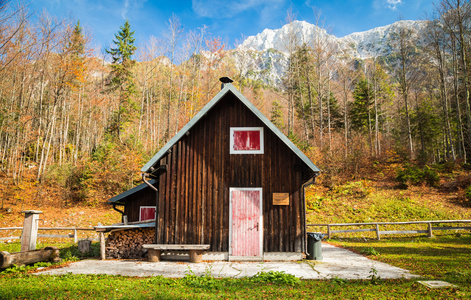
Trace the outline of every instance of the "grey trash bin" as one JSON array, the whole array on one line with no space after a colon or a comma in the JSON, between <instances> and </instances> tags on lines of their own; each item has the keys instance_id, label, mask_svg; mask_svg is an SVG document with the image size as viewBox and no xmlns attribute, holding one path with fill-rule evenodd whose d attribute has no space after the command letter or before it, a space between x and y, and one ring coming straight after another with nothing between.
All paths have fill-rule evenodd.
<instances>
[{"instance_id":1,"label":"grey trash bin","mask_svg":"<svg viewBox=\"0 0 471 300\"><path fill-rule=\"evenodd\" d=\"M308 254L307 259L312 260L321 260L323 259L322 254L321 241L322 239L325 235L321 233L308 232L307 234L308 242Z\"/></svg>"}]
</instances>

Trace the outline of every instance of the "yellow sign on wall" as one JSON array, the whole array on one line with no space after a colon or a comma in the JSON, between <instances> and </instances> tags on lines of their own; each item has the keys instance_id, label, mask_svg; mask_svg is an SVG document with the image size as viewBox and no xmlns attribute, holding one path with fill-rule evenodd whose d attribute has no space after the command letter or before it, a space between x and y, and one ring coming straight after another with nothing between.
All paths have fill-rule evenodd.
<instances>
[{"instance_id":1,"label":"yellow sign on wall","mask_svg":"<svg viewBox=\"0 0 471 300\"><path fill-rule=\"evenodd\" d=\"M273 205L289 205L289 193L273 193Z\"/></svg>"}]
</instances>

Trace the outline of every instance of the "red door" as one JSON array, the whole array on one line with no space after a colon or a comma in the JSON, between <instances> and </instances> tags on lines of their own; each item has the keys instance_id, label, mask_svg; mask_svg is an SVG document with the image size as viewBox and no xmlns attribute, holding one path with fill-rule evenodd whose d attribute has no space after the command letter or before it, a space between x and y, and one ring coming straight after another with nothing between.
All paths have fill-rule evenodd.
<instances>
[{"instance_id":1,"label":"red door","mask_svg":"<svg viewBox=\"0 0 471 300\"><path fill-rule=\"evenodd\" d=\"M231 197L230 209L231 223L230 256L253 256L260 257L262 254L263 237L262 216L262 188L230 188L230 199Z\"/></svg>"}]
</instances>

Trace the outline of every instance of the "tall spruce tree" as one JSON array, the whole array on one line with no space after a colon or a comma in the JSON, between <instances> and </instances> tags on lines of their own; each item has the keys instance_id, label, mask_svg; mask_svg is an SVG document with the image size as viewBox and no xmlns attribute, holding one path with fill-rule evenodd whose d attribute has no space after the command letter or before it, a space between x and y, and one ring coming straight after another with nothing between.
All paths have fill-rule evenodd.
<instances>
[{"instance_id":1,"label":"tall spruce tree","mask_svg":"<svg viewBox=\"0 0 471 300\"><path fill-rule=\"evenodd\" d=\"M134 31L132 31L128 19L120 28L120 30L115 36L116 40L112 40L116 47L105 51L112 56L111 75L111 81L107 84L111 91L117 91L119 99L119 105L118 110L114 112L113 116L108 128L108 133L121 139L121 134L126 125L134 120L139 110L139 108L134 98L137 93L136 85L134 79L133 68L136 62L132 57L137 48L134 44L135 40L134 36Z\"/></svg>"},{"instance_id":2,"label":"tall spruce tree","mask_svg":"<svg viewBox=\"0 0 471 300\"><path fill-rule=\"evenodd\" d=\"M69 68L72 72L72 76L71 83L75 87L80 85L84 81L85 57L85 50L86 40L83 33L83 30L80 24L80 21L77 21L67 46L67 50L70 55L70 60L71 60Z\"/></svg>"},{"instance_id":3,"label":"tall spruce tree","mask_svg":"<svg viewBox=\"0 0 471 300\"><path fill-rule=\"evenodd\" d=\"M270 112L270 121L281 130L285 128L284 124L283 117L282 107L281 103L277 100L274 100L272 103L272 108Z\"/></svg>"},{"instance_id":4,"label":"tall spruce tree","mask_svg":"<svg viewBox=\"0 0 471 300\"><path fill-rule=\"evenodd\" d=\"M371 124L374 122L373 107L374 102L373 89L370 83L365 78L361 78L357 84L353 93L354 102L351 102L349 112L350 118L350 122L353 129L360 132L365 133L369 132L369 128L371 128Z\"/></svg>"}]
</instances>

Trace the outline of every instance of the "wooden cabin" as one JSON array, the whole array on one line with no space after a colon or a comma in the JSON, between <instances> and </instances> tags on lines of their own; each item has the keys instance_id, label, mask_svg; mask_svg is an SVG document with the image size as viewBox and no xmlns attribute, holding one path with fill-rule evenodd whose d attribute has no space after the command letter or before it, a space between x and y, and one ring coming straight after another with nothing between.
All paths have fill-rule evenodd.
<instances>
[{"instance_id":1,"label":"wooden cabin","mask_svg":"<svg viewBox=\"0 0 471 300\"><path fill-rule=\"evenodd\" d=\"M231 83L227 83L215 97L158 152L141 170L146 178L151 178L156 191L144 184L110 200L114 205L124 205L124 213L130 222L156 217L156 244L210 244L211 259L230 259L234 257L268 259L281 255L287 259L301 259L306 250L306 217L304 187L311 184L319 173L319 169L274 125L245 97Z\"/></svg>"}]
</instances>

